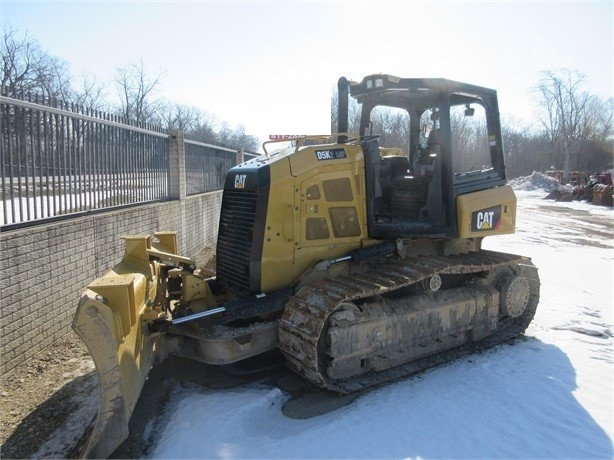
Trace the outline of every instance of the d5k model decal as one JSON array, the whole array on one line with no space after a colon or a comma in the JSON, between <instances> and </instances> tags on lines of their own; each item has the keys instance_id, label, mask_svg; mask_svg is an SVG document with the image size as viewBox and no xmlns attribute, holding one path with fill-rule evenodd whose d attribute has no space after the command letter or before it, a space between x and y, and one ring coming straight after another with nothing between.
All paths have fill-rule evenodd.
<instances>
[{"instance_id":1,"label":"d5k model decal","mask_svg":"<svg viewBox=\"0 0 614 460\"><path fill-rule=\"evenodd\" d=\"M316 150L316 157L318 161L329 160L342 159L347 157L345 150L341 148L335 148L337 149Z\"/></svg>"},{"instance_id":2,"label":"d5k model decal","mask_svg":"<svg viewBox=\"0 0 614 460\"><path fill-rule=\"evenodd\" d=\"M499 228L501 221L501 205L473 212L472 214L472 218L471 231L478 231L495 230Z\"/></svg>"}]
</instances>

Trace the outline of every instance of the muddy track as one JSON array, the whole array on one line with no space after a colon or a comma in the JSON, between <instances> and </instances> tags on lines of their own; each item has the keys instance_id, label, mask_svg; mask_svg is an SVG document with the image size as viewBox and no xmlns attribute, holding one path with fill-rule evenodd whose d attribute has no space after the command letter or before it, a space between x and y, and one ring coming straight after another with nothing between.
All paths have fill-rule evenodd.
<instances>
[{"instance_id":1,"label":"muddy track","mask_svg":"<svg viewBox=\"0 0 614 460\"><path fill-rule=\"evenodd\" d=\"M436 257L397 260L375 268L366 267L362 272L346 277L324 280L302 288L290 301L280 322L280 347L286 356L289 365L293 370L318 386L344 394L360 391L411 375L483 348L505 342L524 331L533 317L539 298L539 280L536 269L527 258L508 254L484 251L478 254L460 256ZM334 380L328 377L326 370L322 363L324 359L322 348L331 315L345 302L369 298L401 289L420 282L434 275L486 273L503 267L512 267L529 280L531 294L528 307L520 318L501 320L495 333L484 339L381 371L341 380ZM362 316L354 322L366 321Z\"/></svg>"}]
</instances>

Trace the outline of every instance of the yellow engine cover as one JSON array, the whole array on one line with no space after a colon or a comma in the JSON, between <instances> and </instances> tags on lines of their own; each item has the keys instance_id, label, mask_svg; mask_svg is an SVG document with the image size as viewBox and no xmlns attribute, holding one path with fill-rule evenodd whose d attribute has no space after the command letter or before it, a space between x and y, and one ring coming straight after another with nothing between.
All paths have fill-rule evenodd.
<instances>
[{"instance_id":1,"label":"yellow engine cover","mask_svg":"<svg viewBox=\"0 0 614 460\"><path fill-rule=\"evenodd\" d=\"M348 143L301 147L288 153L281 152L270 158L270 187L262 252L261 287L262 293L287 287L293 283L311 266L318 261L343 256L365 244L367 233L364 187L365 179L363 154L360 146Z\"/></svg>"},{"instance_id":2,"label":"yellow engine cover","mask_svg":"<svg viewBox=\"0 0 614 460\"><path fill-rule=\"evenodd\" d=\"M516 197L510 185L496 188L469 193L458 196L456 201L457 213L457 221L460 238L471 238L514 233L516 217Z\"/></svg>"}]
</instances>

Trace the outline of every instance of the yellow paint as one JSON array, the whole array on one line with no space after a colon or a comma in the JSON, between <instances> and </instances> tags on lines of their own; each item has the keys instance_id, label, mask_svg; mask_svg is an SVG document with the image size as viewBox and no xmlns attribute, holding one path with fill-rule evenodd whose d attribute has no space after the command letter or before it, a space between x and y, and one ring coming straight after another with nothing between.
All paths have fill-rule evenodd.
<instances>
[{"instance_id":1,"label":"yellow paint","mask_svg":"<svg viewBox=\"0 0 614 460\"><path fill-rule=\"evenodd\" d=\"M459 232L459 238L467 238L482 237L494 235L510 234L515 232L516 210L516 197L510 185L501 187L474 192L458 196L456 201L457 215L457 221ZM490 222L484 222L482 230L476 231L472 230L472 213L479 211L501 205L501 221L498 228L488 229Z\"/></svg>"},{"instance_id":2,"label":"yellow paint","mask_svg":"<svg viewBox=\"0 0 614 460\"><path fill-rule=\"evenodd\" d=\"M288 287L316 262L325 259L338 257L364 245L367 233L366 222L366 212L362 187L365 182L364 161L362 150L359 145L345 144L324 145L303 147L289 156L287 152L270 158L270 188L262 257L261 287L263 292ZM355 207L360 234L336 239L330 220L330 209L337 207ZM323 181L348 178L352 193L352 199L348 201L328 201L323 190ZM329 239L307 240L305 232L307 218L326 218L329 229ZM316 150L328 149L344 149L346 157L332 160L317 160ZM318 199L308 199L307 188L317 184L320 193Z\"/></svg>"}]
</instances>

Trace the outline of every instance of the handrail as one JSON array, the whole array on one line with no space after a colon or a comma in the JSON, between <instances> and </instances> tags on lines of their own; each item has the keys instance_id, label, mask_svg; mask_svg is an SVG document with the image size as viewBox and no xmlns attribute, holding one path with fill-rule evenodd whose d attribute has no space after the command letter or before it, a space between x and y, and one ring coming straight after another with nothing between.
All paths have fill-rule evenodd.
<instances>
[{"instance_id":1,"label":"handrail","mask_svg":"<svg viewBox=\"0 0 614 460\"><path fill-rule=\"evenodd\" d=\"M348 136L348 143L355 140L360 138L360 136L356 134L350 133L330 133L332 134L314 135L309 135L293 136L285 138L266 141L262 144L262 148L267 158L269 157L269 153L266 148L267 145L275 143L284 142L295 142L295 153L303 145L306 140L329 140L333 143L336 143L336 139L340 136Z\"/></svg>"},{"instance_id":2,"label":"handrail","mask_svg":"<svg viewBox=\"0 0 614 460\"><path fill-rule=\"evenodd\" d=\"M225 151L233 153L237 153L240 149L233 149L214 145L188 139L184 139L184 142L188 144L204 147L208 148L212 148L218 150Z\"/></svg>"},{"instance_id":3,"label":"handrail","mask_svg":"<svg viewBox=\"0 0 614 460\"><path fill-rule=\"evenodd\" d=\"M10 105L14 105L22 107L45 112L58 115L66 116L92 122L99 123L105 125L124 129L136 132L155 136L163 138L168 138L169 134L142 128L117 122L70 111L47 106L0 95L0 103Z\"/></svg>"}]
</instances>

